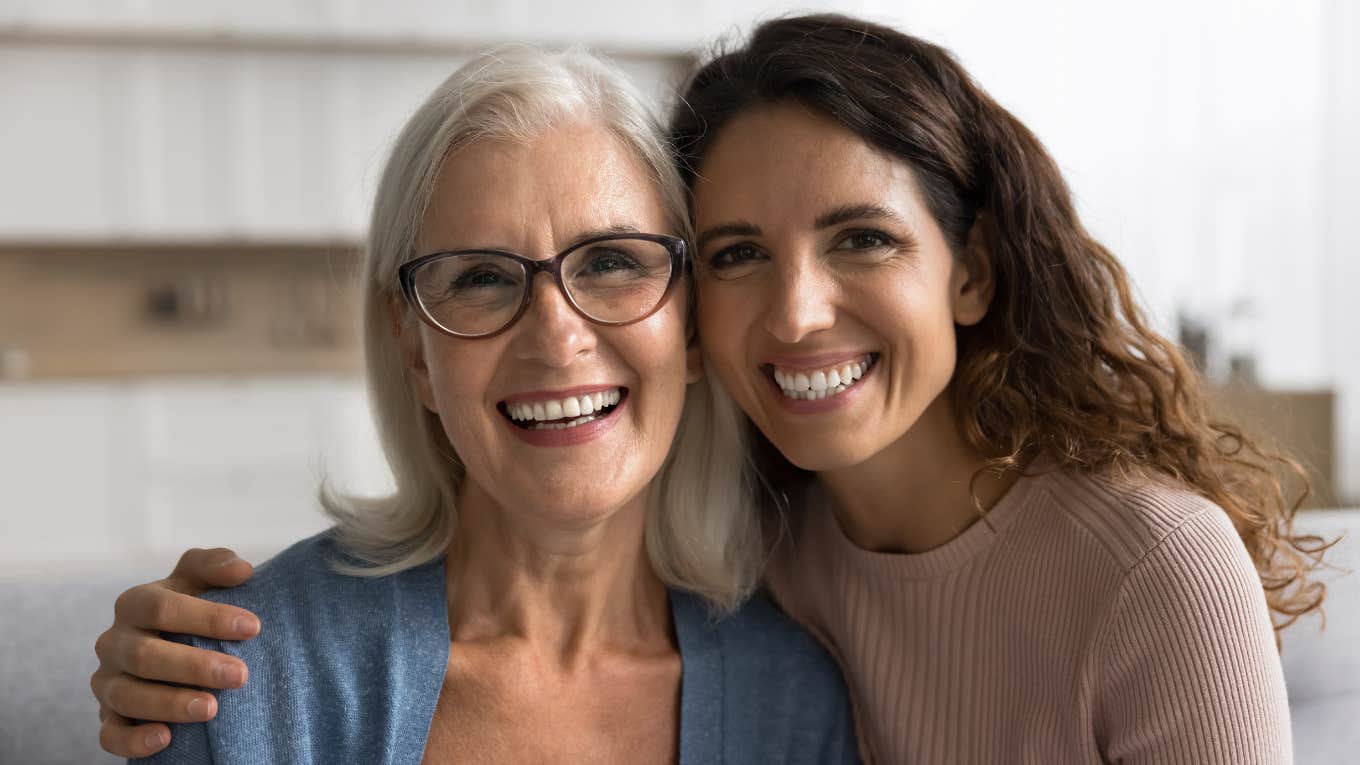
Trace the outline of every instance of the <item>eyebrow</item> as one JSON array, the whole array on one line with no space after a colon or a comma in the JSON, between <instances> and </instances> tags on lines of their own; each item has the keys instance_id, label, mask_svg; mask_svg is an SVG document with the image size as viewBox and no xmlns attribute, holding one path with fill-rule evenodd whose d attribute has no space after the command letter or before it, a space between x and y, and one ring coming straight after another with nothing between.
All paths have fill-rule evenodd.
<instances>
[{"instance_id":1,"label":"eyebrow","mask_svg":"<svg viewBox=\"0 0 1360 765\"><path fill-rule=\"evenodd\" d=\"M827 228L855 220L870 219L888 219L900 223L904 222L902 216L891 209L875 204L862 203L843 205L832 209L818 216L814 222L814 226L819 229Z\"/></svg>"},{"instance_id":2,"label":"eyebrow","mask_svg":"<svg viewBox=\"0 0 1360 765\"><path fill-rule=\"evenodd\" d=\"M567 247L562 249L569 249L589 240L600 237L618 234L632 234L643 233L636 225L624 223L583 231L573 238Z\"/></svg>"},{"instance_id":3,"label":"eyebrow","mask_svg":"<svg viewBox=\"0 0 1360 765\"><path fill-rule=\"evenodd\" d=\"M901 215L884 206L867 203L841 205L821 214L814 221L815 228L824 229L855 220L874 219L887 219L900 223L905 222ZM708 228L697 237L696 249L701 249L713 239L732 236L760 236L762 232L760 227L746 221L733 221Z\"/></svg>"},{"instance_id":4,"label":"eyebrow","mask_svg":"<svg viewBox=\"0 0 1360 765\"><path fill-rule=\"evenodd\" d=\"M624 223L593 229L588 229L577 234L562 251L574 248L591 239L617 234L635 234L642 233L642 229L633 224ZM458 252L466 250L483 250L503 252L517 252L514 249L498 245L483 245L485 246L440 248L434 249L430 253Z\"/></svg>"},{"instance_id":5,"label":"eyebrow","mask_svg":"<svg viewBox=\"0 0 1360 765\"><path fill-rule=\"evenodd\" d=\"M745 221L735 221L714 226L707 229L697 237L696 249L701 249L711 240L724 237L747 236L758 236L762 233L760 227Z\"/></svg>"}]
</instances>

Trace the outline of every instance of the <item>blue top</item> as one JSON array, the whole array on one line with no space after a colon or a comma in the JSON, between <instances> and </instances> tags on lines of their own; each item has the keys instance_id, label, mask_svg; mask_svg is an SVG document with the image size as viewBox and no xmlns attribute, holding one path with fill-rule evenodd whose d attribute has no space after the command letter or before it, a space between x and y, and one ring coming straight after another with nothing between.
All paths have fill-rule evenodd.
<instances>
[{"instance_id":1,"label":"blue top","mask_svg":"<svg viewBox=\"0 0 1360 765\"><path fill-rule=\"evenodd\" d=\"M239 642L175 636L179 641L240 657L251 674L246 688L219 692L219 711L214 721L172 725L172 745L143 763L391 763L419 764L446 670L450 646L443 558L387 577L367 578L339 574L328 563L346 557L328 532L297 543L258 569L251 580L238 588L208 592L204 597L249 609L261 617L262 631L253 641ZM679 752L680 765L720 763L858 763L850 701L836 664L816 641L764 598L753 598L732 615L714 622L700 598L672 590L670 602L682 664Z\"/></svg>"}]
</instances>

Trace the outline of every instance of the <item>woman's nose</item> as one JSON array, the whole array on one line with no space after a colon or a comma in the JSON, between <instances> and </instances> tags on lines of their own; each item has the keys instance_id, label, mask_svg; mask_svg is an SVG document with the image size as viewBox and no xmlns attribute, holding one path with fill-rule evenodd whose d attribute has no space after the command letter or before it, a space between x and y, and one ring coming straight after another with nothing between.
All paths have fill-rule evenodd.
<instances>
[{"instance_id":1,"label":"woman's nose","mask_svg":"<svg viewBox=\"0 0 1360 765\"><path fill-rule=\"evenodd\" d=\"M783 343L794 344L821 330L828 329L835 323L837 286L832 278L821 272L809 258L788 258L776 268L774 277L769 284L769 298L763 321L765 328L774 338Z\"/></svg>"},{"instance_id":2,"label":"woman's nose","mask_svg":"<svg viewBox=\"0 0 1360 765\"><path fill-rule=\"evenodd\" d=\"M516 329L516 355L521 359L537 361L553 367L567 366L577 357L594 349L597 341L596 327L576 311L550 275L538 274L535 278L529 304Z\"/></svg>"}]
</instances>

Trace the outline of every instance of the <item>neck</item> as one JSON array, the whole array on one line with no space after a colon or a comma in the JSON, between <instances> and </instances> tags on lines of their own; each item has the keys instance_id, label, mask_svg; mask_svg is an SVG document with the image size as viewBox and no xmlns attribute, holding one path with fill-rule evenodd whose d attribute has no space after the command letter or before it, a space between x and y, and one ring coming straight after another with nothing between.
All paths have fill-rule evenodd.
<instances>
[{"instance_id":1,"label":"neck","mask_svg":"<svg viewBox=\"0 0 1360 765\"><path fill-rule=\"evenodd\" d=\"M603 520L554 524L525 512L499 506L487 493L472 485L461 491L456 539L447 556L450 633L453 641L519 640L568 667L585 655L601 649L648 650L673 643L666 587L651 569L643 541L646 494Z\"/></svg>"},{"instance_id":2,"label":"neck","mask_svg":"<svg viewBox=\"0 0 1360 765\"><path fill-rule=\"evenodd\" d=\"M969 445L959 431L947 390L933 401L909 432L862 463L817 474L833 503L838 520L848 537L859 547L879 552L908 553L927 552L956 538L982 517L978 509L989 510L1019 478L1014 470L998 477L993 471L981 472L989 456Z\"/></svg>"}]
</instances>

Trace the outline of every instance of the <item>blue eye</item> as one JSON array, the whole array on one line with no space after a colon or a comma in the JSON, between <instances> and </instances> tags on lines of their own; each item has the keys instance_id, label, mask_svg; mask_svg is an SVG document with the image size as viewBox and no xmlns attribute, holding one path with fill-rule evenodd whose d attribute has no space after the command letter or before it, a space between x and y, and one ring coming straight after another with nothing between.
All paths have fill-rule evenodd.
<instances>
[{"instance_id":1,"label":"blue eye","mask_svg":"<svg viewBox=\"0 0 1360 765\"><path fill-rule=\"evenodd\" d=\"M473 270L460 275L453 280L451 287L458 290L491 287L500 285L505 281L502 275L489 270Z\"/></svg>"},{"instance_id":2,"label":"blue eye","mask_svg":"<svg viewBox=\"0 0 1360 765\"><path fill-rule=\"evenodd\" d=\"M570 285L583 285L588 283L600 286L635 280L643 276L647 271L644 261L622 248L606 247L596 247L568 260L564 274Z\"/></svg>"},{"instance_id":3,"label":"blue eye","mask_svg":"<svg viewBox=\"0 0 1360 765\"><path fill-rule=\"evenodd\" d=\"M639 267L635 260L620 252L606 251L592 257L586 265L586 270L593 273L606 273L619 270L634 270Z\"/></svg>"}]
</instances>

